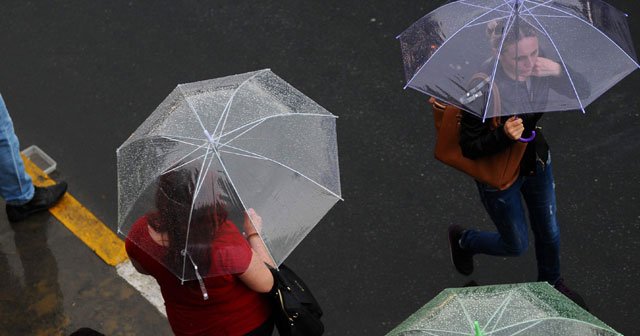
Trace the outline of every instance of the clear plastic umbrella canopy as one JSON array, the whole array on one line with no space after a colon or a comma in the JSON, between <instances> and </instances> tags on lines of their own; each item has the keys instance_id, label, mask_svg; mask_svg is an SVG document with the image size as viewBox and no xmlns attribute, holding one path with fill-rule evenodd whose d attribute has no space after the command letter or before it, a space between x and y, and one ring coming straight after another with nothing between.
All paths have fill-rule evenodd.
<instances>
[{"instance_id":1,"label":"clear plastic umbrella canopy","mask_svg":"<svg viewBox=\"0 0 640 336\"><path fill-rule=\"evenodd\" d=\"M601 0L460 0L443 5L420 19L398 36L401 46L407 83L406 86L457 106L482 118L538 112L582 110L619 81L639 67L624 13ZM500 104L494 105L494 99L500 100Z\"/></svg>"},{"instance_id":2,"label":"clear plastic umbrella canopy","mask_svg":"<svg viewBox=\"0 0 640 336\"><path fill-rule=\"evenodd\" d=\"M204 238L200 235L211 236L211 229L201 229L202 223L219 222L219 218L226 218L225 223L234 223L236 229L223 228L240 234L245 212L252 208L262 219L261 228L257 228L274 262L279 265L341 197L335 124L336 117L269 70L260 71L179 85L117 150L118 186L118 232L126 237L134 223L144 216L161 216L172 219L170 225L178 226L184 237L179 247L184 253L183 263L172 266L162 258L156 258L182 280L193 280L191 252ZM206 276L222 275L217 273L235 273L236 269L212 268ZM193 260L196 265L205 261Z\"/></svg>"},{"instance_id":3,"label":"clear plastic umbrella canopy","mask_svg":"<svg viewBox=\"0 0 640 336\"><path fill-rule=\"evenodd\" d=\"M571 301L544 281L537 283L528 283L446 289L405 321L390 332L386 336L443 336L466 335L476 336L485 335L505 336L518 335L540 335L589 336L622 335Z\"/></svg>"}]
</instances>

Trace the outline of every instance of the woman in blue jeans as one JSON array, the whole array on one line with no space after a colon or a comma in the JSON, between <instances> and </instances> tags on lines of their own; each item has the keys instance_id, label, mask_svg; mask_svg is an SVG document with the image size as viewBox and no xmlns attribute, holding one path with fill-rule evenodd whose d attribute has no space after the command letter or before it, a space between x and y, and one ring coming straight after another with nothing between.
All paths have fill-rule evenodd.
<instances>
[{"instance_id":1,"label":"woman in blue jeans","mask_svg":"<svg viewBox=\"0 0 640 336\"><path fill-rule=\"evenodd\" d=\"M19 141L14 131L12 120L1 95L0 96L0 196L6 201L6 210L8 219L12 222L17 222L25 219L35 213L46 210L55 204L64 194L67 188L67 184L63 182L47 187L40 187L34 186L30 177L25 171L24 164L20 155L19 146Z\"/></svg>"},{"instance_id":2,"label":"woman in blue jeans","mask_svg":"<svg viewBox=\"0 0 640 336\"><path fill-rule=\"evenodd\" d=\"M502 116L497 127L468 113L464 113L461 122L460 144L464 156L473 159L498 153L508 148L524 136L528 137L536 131L536 137L528 144L520 165L520 175L508 189L500 190L486 184L476 181L481 201L497 230L492 232L469 229L454 225L449 228L449 241L453 263L460 273L467 275L473 273L473 255L477 253L500 256L520 256L526 251L529 243L528 231L529 223L534 234L535 248L538 272L538 281L546 281L582 306L584 302L578 295L567 288L560 274L560 232L557 220L555 188L549 147L537 124L543 113L532 113L515 116L520 111L544 111L551 89L564 96L575 97L576 92L583 93L589 90L588 85L580 74L576 74L540 54L536 29L526 24L521 25L504 36L504 21L494 21L488 25L488 34L498 60L497 68L493 71L494 57L487 65L484 73L495 73L494 85L499 94L501 111L493 111ZM577 90L567 85L568 70ZM477 88L479 80L469 85ZM483 90L489 91L486 84Z\"/></svg>"}]
</instances>

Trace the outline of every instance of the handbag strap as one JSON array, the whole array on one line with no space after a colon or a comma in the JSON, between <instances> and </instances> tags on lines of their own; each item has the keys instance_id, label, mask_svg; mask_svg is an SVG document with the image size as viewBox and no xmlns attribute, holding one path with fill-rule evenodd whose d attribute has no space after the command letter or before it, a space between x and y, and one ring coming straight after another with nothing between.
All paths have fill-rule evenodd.
<instances>
[{"instance_id":1,"label":"handbag strap","mask_svg":"<svg viewBox=\"0 0 640 336\"><path fill-rule=\"evenodd\" d=\"M447 105L441 102L440 102L433 97L430 97L428 101L432 106L433 109L438 111L443 112L446 110Z\"/></svg>"}]
</instances>

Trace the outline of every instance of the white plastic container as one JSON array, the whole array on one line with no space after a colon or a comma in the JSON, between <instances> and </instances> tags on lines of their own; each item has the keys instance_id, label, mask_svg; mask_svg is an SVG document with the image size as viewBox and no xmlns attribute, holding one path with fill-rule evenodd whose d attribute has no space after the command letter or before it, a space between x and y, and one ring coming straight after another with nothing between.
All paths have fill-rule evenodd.
<instances>
[{"instance_id":1,"label":"white plastic container","mask_svg":"<svg viewBox=\"0 0 640 336\"><path fill-rule=\"evenodd\" d=\"M45 152L35 145L33 145L20 152L25 156L37 166L44 171L45 174L49 174L55 170L58 164L48 155Z\"/></svg>"}]
</instances>

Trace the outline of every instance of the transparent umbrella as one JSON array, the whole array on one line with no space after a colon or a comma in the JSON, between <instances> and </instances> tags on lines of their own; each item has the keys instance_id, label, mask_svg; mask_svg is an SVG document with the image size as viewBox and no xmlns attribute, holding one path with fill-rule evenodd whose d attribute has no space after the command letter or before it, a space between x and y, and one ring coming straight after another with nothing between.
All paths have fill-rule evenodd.
<instances>
[{"instance_id":1,"label":"transparent umbrella","mask_svg":"<svg viewBox=\"0 0 640 336\"><path fill-rule=\"evenodd\" d=\"M425 15L398 36L401 46L407 83L405 87L410 87L483 118L539 112L582 110L619 81L639 67L625 15L602 0L461 0L448 3ZM494 107L493 99L500 99L499 110Z\"/></svg>"},{"instance_id":2,"label":"transparent umbrella","mask_svg":"<svg viewBox=\"0 0 640 336\"><path fill-rule=\"evenodd\" d=\"M279 265L341 197L335 124L336 117L267 69L227 77L179 85L117 150L118 186L118 232L126 237L138 218L164 213L180 226L184 240L179 244L183 258L177 266L161 258L155 258L182 280L191 280L198 276L192 269L200 263L211 262L208 257L199 261L194 251L204 240L210 240L212 233L195 226L202 221L215 222L222 216L241 226L244 214L251 208L262 218L262 225L257 229L275 264ZM212 267L203 277L236 272L222 267ZM172 186L176 182L182 183L183 189ZM238 227L232 230L239 235L243 228ZM145 244L133 240L141 249Z\"/></svg>"},{"instance_id":3,"label":"transparent umbrella","mask_svg":"<svg viewBox=\"0 0 640 336\"><path fill-rule=\"evenodd\" d=\"M477 336L538 335L589 336L622 335L617 332L567 298L545 282L527 283L446 289L390 332L386 336L443 336L466 335Z\"/></svg>"}]
</instances>

